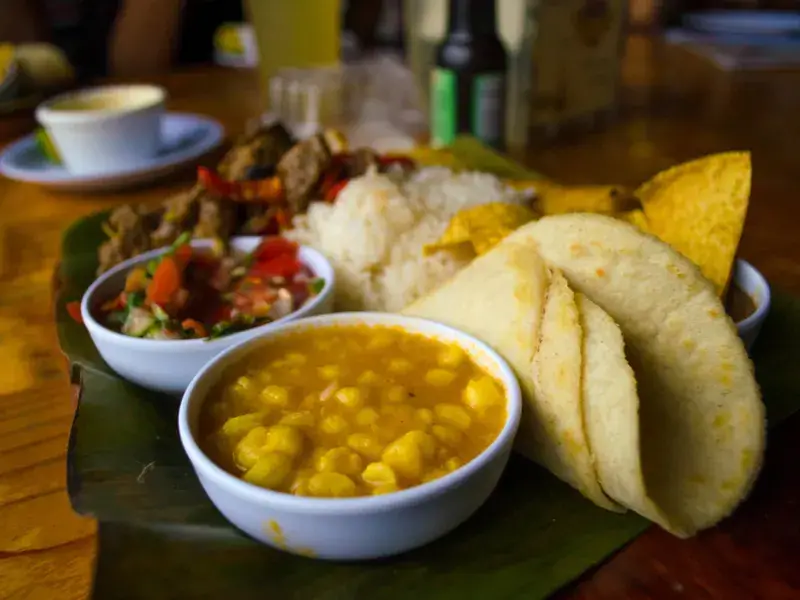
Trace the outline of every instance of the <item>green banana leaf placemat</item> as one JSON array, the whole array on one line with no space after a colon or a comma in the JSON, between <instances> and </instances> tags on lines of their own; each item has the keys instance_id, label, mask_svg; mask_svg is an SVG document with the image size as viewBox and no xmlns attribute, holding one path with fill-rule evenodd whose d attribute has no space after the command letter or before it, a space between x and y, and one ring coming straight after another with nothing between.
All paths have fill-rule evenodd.
<instances>
[{"instance_id":1,"label":"green banana leaf placemat","mask_svg":"<svg viewBox=\"0 0 800 600\"><path fill-rule=\"evenodd\" d=\"M96 214L75 223L64 235L56 318L61 346L73 365L73 377L82 387L68 452L68 487L74 509L101 520L99 558L96 573L95 598L256 597L333 599L346 598L522 598L529 600L546 597L626 544L650 525L636 514L618 515L598 508L544 470L520 458L513 458L496 492L475 516L448 536L424 548L396 558L371 563L336 564L288 555L257 544L230 526L206 498L179 443L176 424L178 399L147 391L119 379L101 360L84 328L68 316L65 303L78 298L95 277L97 247L104 237L100 226L106 215ZM800 380L795 373L799 355L794 342L800 335L800 301L775 291L772 311L754 350L754 359L772 427L800 407ZM466 139L450 149L464 164L514 178L535 178L539 176Z\"/></svg>"}]
</instances>

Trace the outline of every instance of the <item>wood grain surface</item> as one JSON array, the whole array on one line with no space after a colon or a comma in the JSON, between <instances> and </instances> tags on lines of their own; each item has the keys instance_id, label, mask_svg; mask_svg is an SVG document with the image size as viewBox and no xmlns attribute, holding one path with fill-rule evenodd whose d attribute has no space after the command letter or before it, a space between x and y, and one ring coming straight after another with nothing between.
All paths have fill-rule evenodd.
<instances>
[{"instance_id":1,"label":"wood grain surface","mask_svg":"<svg viewBox=\"0 0 800 600\"><path fill-rule=\"evenodd\" d=\"M189 183L185 178L160 183L158 187L111 195L53 194L25 184L0 179L0 598L82 599L89 595L96 549L96 523L72 514L65 492L65 453L73 410L67 369L57 346L51 318L51 275L58 258L61 233L74 218L124 202L156 202ZM800 296L800 248L796 237L800 144L800 72L723 74L684 53L641 38L630 39L624 67L624 114L619 121L600 130L527 152L521 159L546 174L567 182L638 184L661 168L701 154L728 149L749 149L753 151L754 175L751 209L739 253L758 267L774 285ZM559 597L587 599L648 598L781 599L800 598L800 513L800 473L795 464L800 451L800 417L793 417L771 437L766 467L752 497L734 516L719 527L684 543L654 528ZM255 74L210 68L171 75L157 82L170 89L170 109L205 113L221 120L233 135L260 109Z\"/></svg>"}]
</instances>

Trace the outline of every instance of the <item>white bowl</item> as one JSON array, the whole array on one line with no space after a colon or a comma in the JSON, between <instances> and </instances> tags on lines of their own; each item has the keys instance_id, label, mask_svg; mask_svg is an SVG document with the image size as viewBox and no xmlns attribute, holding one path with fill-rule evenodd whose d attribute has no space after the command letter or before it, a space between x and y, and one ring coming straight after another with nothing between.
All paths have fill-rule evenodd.
<instances>
[{"instance_id":1,"label":"white bowl","mask_svg":"<svg viewBox=\"0 0 800 600\"><path fill-rule=\"evenodd\" d=\"M160 87L149 85L119 85L91 88L59 95L36 107L36 119L44 127L51 138L67 170L77 175L94 175L111 173L134 166L155 157L160 152L161 138L161 118L165 109L166 91ZM79 108L80 103L97 104L98 108Z\"/></svg>"},{"instance_id":2,"label":"white bowl","mask_svg":"<svg viewBox=\"0 0 800 600\"><path fill-rule=\"evenodd\" d=\"M431 321L391 314L365 312L332 314L285 324L228 350L206 365L186 390L181 403L178 420L180 439L202 485L213 503L230 522L253 538L281 550L331 560L360 560L391 556L427 544L457 527L478 509L493 491L506 465L520 420L521 396L517 380L507 363L485 344L462 332ZM472 461L442 478L405 490L378 496L347 498L308 498L272 491L245 482L218 467L202 452L195 439L200 412L209 392L227 368L271 342L276 336L309 328L356 324L392 326L459 345L479 365L503 384L507 401L507 421L495 441Z\"/></svg>"},{"instance_id":3,"label":"white bowl","mask_svg":"<svg viewBox=\"0 0 800 600\"><path fill-rule=\"evenodd\" d=\"M756 310L745 319L736 323L737 329L740 337L749 351L759 334L763 324L769 312L771 303L771 293L769 285L765 277L747 261L737 258L733 278L736 285L753 300Z\"/></svg>"},{"instance_id":4,"label":"white bowl","mask_svg":"<svg viewBox=\"0 0 800 600\"><path fill-rule=\"evenodd\" d=\"M136 338L116 332L99 323L91 314L91 308L101 301L111 299L123 289L126 275L132 267L143 264L165 252L166 248L151 251L123 262L103 274L88 288L81 301L81 315L93 341L103 359L121 376L143 387L168 393L181 394L205 364L220 353L244 340L260 335L276 327L281 323L309 316L330 312L333 305L334 275L333 268L325 257L315 250L301 245L299 252L299 260L311 269L314 274L324 279L324 286L320 293L294 312L271 323L213 340L196 339L184 340L157 340ZM249 252L258 247L261 237L246 237L232 238L231 245L236 251ZM209 248L214 243L210 240L192 240L192 247Z\"/></svg>"}]
</instances>

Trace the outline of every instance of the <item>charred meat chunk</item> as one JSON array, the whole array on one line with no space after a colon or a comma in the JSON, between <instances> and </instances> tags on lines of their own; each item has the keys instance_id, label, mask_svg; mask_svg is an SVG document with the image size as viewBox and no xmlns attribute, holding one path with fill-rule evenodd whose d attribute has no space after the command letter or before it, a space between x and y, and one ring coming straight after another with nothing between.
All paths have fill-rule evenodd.
<instances>
[{"instance_id":1,"label":"charred meat chunk","mask_svg":"<svg viewBox=\"0 0 800 600\"><path fill-rule=\"evenodd\" d=\"M227 180L237 181L263 178L260 174L272 172L283 155L291 148L294 142L288 131L279 122L267 125L263 125L246 135L223 157L218 170L221 176Z\"/></svg>"},{"instance_id":2,"label":"charred meat chunk","mask_svg":"<svg viewBox=\"0 0 800 600\"><path fill-rule=\"evenodd\" d=\"M346 165L346 174L348 178L354 178L359 177L367 173L370 168L379 166L379 155L372 149L364 147L356 149L349 155Z\"/></svg>"},{"instance_id":3,"label":"charred meat chunk","mask_svg":"<svg viewBox=\"0 0 800 600\"><path fill-rule=\"evenodd\" d=\"M332 157L323 135L318 134L298 143L282 157L277 167L277 173L285 190L286 200L293 212L297 213L304 212L308 205L322 175L332 163Z\"/></svg>"},{"instance_id":4,"label":"charred meat chunk","mask_svg":"<svg viewBox=\"0 0 800 600\"><path fill-rule=\"evenodd\" d=\"M117 264L131 257L146 251L151 248L145 220L144 213L137 209L128 205L124 205L111 212L107 224L111 234L109 239L102 244L98 252L99 264L98 273L102 273Z\"/></svg>"},{"instance_id":5,"label":"charred meat chunk","mask_svg":"<svg viewBox=\"0 0 800 600\"><path fill-rule=\"evenodd\" d=\"M193 231L193 238L216 238L227 241L234 232L236 225L236 208L233 202L223 199L217 198L204 194L199 197L198 204L198 219Z\"/></svg>"}]
</instances>

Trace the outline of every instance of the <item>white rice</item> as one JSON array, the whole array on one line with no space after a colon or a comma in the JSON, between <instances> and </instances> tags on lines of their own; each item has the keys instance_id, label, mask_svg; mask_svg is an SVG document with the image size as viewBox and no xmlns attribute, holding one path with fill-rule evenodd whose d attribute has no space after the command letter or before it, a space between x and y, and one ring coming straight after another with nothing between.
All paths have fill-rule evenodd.
<instances>
[{"instance_id":1,"label":"white rice","mask_svg":"<svg viewBox=\"0 0 800 600\"><path fill-rule=\"evenodd\" d=\"M447 168L423 168L404 180L371 172L353 180L340 192L335 204L311 203L307 214L294 217L293 228L286 236L318 250L331 261L336 273L336 310L367 310L395 312L440 285L467 263L444 252L426 258L422 252L424 245L436 241L445 230L451 218L461 209L491 202L524 203L526 198L492 175L476 172L454 173Z\"/></svg>"}]
</instances>

